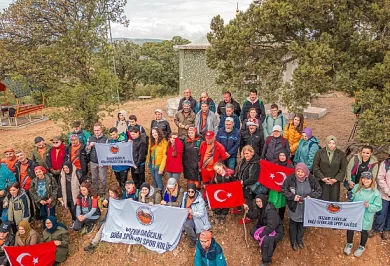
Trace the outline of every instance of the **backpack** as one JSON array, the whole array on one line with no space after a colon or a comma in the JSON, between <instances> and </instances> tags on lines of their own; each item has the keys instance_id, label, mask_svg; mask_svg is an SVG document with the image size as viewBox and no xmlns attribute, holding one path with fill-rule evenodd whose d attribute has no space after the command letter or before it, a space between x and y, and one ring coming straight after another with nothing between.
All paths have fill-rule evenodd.
<instances>
[{"instance_id":1,"label":"backpack","mask_svg":"<svg viewBox=\"0 0 390 266\"><path fill-rule=\"evenodd\" d=\"M282 147L285 148L286 148L286 139L284 137L280 137L282 138ZM271 140L273 136L268 136L270 137L267 137L266 141L267 147L271 141Z\"/></svg>"},{"instance_id":2,"label":"backpack","mask_svg":"<svg viewBox=\"0 0 390 266\"><path fill-rule=\"evenodd\" d=\"M101 210L103 207L102 200L100 196L97 196L97 200L98 206L96 212L100 217L101 214ZM91 197L87 197L87 199L88 209L92 209L92 203L94 198L92 195ZM79 197L80 203L82 200L82 195L80 195Z\"/></svg>"},{"instance_id":3,"label":"backpack","mask_svg":"<svg viewBox=\"0 0 390 266\"><path fill-rule=\"evenodd\" d=\"M310 151L310 149L314 143L314 142L311 141L309 144L308 150ZM318 145L319 149L319 150L323 148L318 144L316 143Z\"/></svg>"}]
</instances>

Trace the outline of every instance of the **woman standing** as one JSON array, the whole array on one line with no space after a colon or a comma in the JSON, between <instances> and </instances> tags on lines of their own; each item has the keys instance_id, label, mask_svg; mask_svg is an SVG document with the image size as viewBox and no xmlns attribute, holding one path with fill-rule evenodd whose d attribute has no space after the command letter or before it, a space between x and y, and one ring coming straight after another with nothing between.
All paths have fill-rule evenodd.
<instances>
[{"instance_id":1,"label":"woman standing","mask_svg":"<svg viewBox=\"0 0 390 266\"><path fill-rule=\"evenodd\" d=\"M72 223L71 228L73 228L74 223L76 219L76 206L77 198L80 193L80 186L75 167L70 161L66 161L63 166L60 176L58 192L58 199L65 208L69 209L72 219Z\"/></svg>"},{"instance_id":2,"label":"woman standing","mask_svg":"<svg viewBox=\"0 0 390 266\"><path fill-rule=\"evenodd\" d=\"M24 191L20 189L20 185L17 181L10 186L9 191L10 192L9 196L9 200L5 204L6 208L8 205L8 220L12 223L12 227L14 234L17 230L17 227L22 220L30 220L30 205L31 203Z\"/></svg>"},{"instance_id":3,"label":"woman standing","mask_svg":"<svg viewBox=\"0 0 390 266\"><path fill-rule=\"evenodd\" d=\"M182 142L178 137L178 133L175 132L170 134L168 147L167 152L166 168L165 169L168 175L168 178L172 178L172 177L179 181L180 176L183 171L183 150L184 146Z\"/></svg>"},{"instance_id":4,"label":"woman standing","mask_svg":"<svg viewBox=\"0 0 390 266\"><path fill-rule=\"evenodd\" d=\"M310 172L312 172L313 161L315 156L315 155L320 148L318 139L312 135L312 129L308 127L306 127L302 132L302 138L299 142L298 147L296 153L294 157L294 164L301 162L305 163L308 167Z\"/></svg>"},{"instance_id":5,"label":"woman standing","mask_svg":"<svg viewBox=\"0 0 390 266\"><path fill-rule=\"evenodd\" d=\"M298 147L300 139L301 139L303 130L306 126L304 122L304 118L303 114L299 113L297 113L296 115L295 113L293 120L291 121L285 126L283 136L285 138L288 140L290 149L291 158L292 160L294 156Z\"/></svg>"},{"instance_id":6,"label":"woman standing","mask_svg":"<svg viewBox=\"0 0 390 266\"><path fill-rule=\"evenodd\" d=\"M45 221L45 229L43 232L43 241L46 242L54 241L54 243L56 246L56 257L54 265L58 265L66 260L69 252L69 232L66 227L66 226L58 222L56 217L50 215Z\"/></svg>"},{"instance_id":7,"label":"woman standing","mask_svg":"<svg viewBox=\"0 0 390 266\"><path fill-rule=\"evenodd\" d=\"M374 179L376 179L378 171L378 159L372 154L373 150L373 147L369 145L364 145L361 150L360 153L352 157L349 161L346 172L346 182L345 184L347 189L350 190L357 184L359 183L362 172L368 171L373 174Z\"/></svg>"},{"instance_id":8,"label":"woman standing","mask_svg":"<svg viewBox=\"0 0 390 266\"><path fill-rule=\"evenodd\" d=\"M167 151L168 143L164 137L163 132L158 127L154 127L151 131L151 136L146 160L146 164L149 166L154 186L161 191L165 190L164 189L162 178L165 169L167 157Z\"/></svg>"},{"instance_id":9,"label":"woman standing","mask_svg":"<svg viewBox=\"0 0 390 266\"><path fill-rule=\"evenodd\" d=\"M92 233L93 229L94 229L95 223L99 218L101 214L98 204L98 197L90 182L86 181L81 184L80 189L80 193L77 198L76 207L76 219L72 230L78 231L84 227L82 226L86 226L87 232L88 234Z\"/></svg>"},{"instance_id":10,"label":"woman standing","mask_svg":"<svg viewBox=\"0 0 390 266\"><path fill-rule=\"evenodd\" d=\"M38 243L38 233L34 230L31 228L30 224L27 220L23 220L19 223L18 228L18 232L16 233L15 242L15 246L25 246L34 245Z\"/></svg>"},{"instance_id":11,"label":"woman standing","mask_svg":"<svg viewBox=\"0 0 390 266\"><path fill-rule=\"evenodd\" d=\"M284 234L284 229L282 223L276 210L272 203L268 202L266 195L260 194L255 197L256 202L256 206L254 210L250 211L248 205L244 204L244 208L247 215L250 219L258 219L257 223L250 231L250 235L260 242L262 257L262 262L261 266L264 266L272 262L272 257L277 244L283 238Z\"/></svg>"},{"instance_id":12,"label":"woman standing","mask_svg":"<svg viewBox=\"0 0 390 266\"><path fill-rule=\"evenodd\" d=\"M314 158L313 167L313 172L315 177L320 184L322 189L322 193L321 198L322 200L338 202L340 201L340 184L343 180L345 175L346 159L344 152L337 148L337 138L333 136L328 136L326 139L326 146L317 152Z\"/></svg>"},{"instance_id":13,"label":"woman standing","mask_svg":"<svg viewBox=\"0 0 390 266\"><path fill-rule=\"evenodd\" d=\"M184 149L183 158L184 174L184 178L187 179L187 185L191 183L195 184L197 189L199 190L201 185L199 171L199 163L200 157L199 148L202 141L200 136L198 135L195 127L189 127L187 135L184 139Z\"/></svg>"},{"instance_id":14,"label":"woman standing","mask_svg":"<svg viewBox=\"0 0 390 266\"><path fill-rule=\"evenodd\" d=\"M354 255L355 257L359 257L363 254L365 250L365 246L368 239L368 232L372 227L373 222L375 213L382 209L382 203L380 193L376 187L376 183L371 172L366 171L366 172L361 173L361 177L358 184L353 187L352 192L352 201L355 202L364 201L365 210L363 218L363 227L361 233L361 238L359 247L355 250ZM347 230L347 243L344 249L344 253L347 255L350 255L353 245L354 230Z\"/></svg>"},{"instance_id":15,"label":"woman standing","mask_svg":"<svg viewBox=\"0 0 390 266\"><path fill-rule=\"evenodd\" d=\"M304 247L303 241L304 231L303 220L304 222L304 200L307 198L320 198L322 190L318 182L310 173L307 166L303 163L298 163L295 167L295 173L291 174L287 178L284 182L282 188L282 193L286 196L287 203L289 210L289 227L290 241L292 249L296 251L298 246L303 249Z\"/></svg>"},{"instance_id":16,"label":"woman standing","mask_svg":"<svg viewBox=\"0 0 390 266\"><path fill-rule=\"evenodd\" d=\"M46 173L46 169L42 166L38 166L34 169L36 177L33 179L31 184L30 191L32 199L38 208L39 206L41 219L44 222L48 216L55 216L55 207L57 203L57 183L55 179L50 175Z\"/></svg>"},{"instance_id":17,"label":"woman standing","mask_svg":"<svg viewBox=\"0 0 390 266\"><path fill-rule=\"evenodd\" d=\"M259 157L254 150L250 145L247 145L242 148L241 155L241 161L238 167L236 175L236 179L240 180L243 187L244 197L247 205L250 211L253 209L253 200L256 195L253 194L250 187L257 182L260 170ZM240 224L252 222L249 218L245 218L245 219L238 220Z\"/></svg>"}]
</instances>

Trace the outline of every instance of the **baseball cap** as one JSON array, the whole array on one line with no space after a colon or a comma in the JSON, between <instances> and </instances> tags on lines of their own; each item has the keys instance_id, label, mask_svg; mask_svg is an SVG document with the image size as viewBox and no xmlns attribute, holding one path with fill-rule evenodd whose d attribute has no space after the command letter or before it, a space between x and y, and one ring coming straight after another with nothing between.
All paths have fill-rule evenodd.
<instances>
[{"instance_id":1,"label":"baseball cap","mask_svg":"<svg viewBox=\"0 0 390 266\"><path fill-rule=\"evenodd\" d=\"M372 173L368 171L366 171L361 174L361 178L363 178L372 179L373 177Z\"/></svg>"},{"instance_id":2,"label":"baseball cap","mask_svg":"<svg viewBox=\"0 0 390 266\"><path fill-rule=\"evenodd\" d=\"M35 138L34 141L36 143L38 143L45 140L41 137L39 136Z\"/></svg>"},{"instance_id":3,"label":"baseball cap","mask_svg":"<svg viewBox=\"0 0 390 266\"><path fill-rule=\"evenodd\" d=\"M163 113L161 109L157 109L153 112L156 113L161 113L162 114Z\"/></svg>"},{"instance_id":4,"label":"baseball cap","mask_svg":"<svg viewBox=\"0 0 390 266\"><path fill-rule=\"evenodd\" d=\"M62 141L61 137L59 136L55 136L51 139L49 140L52 141L58 141L58 140Z\"/></svg>"},{"instance_id":5,"label":"baseball cap","mask_svg":"<svg viewBox=\"0 0 390 266\"><path fill-rule=\"evenodd\" d=\"M177 183L177 180L174 178L169 178L167 184L167 188L171 188L171 189L175 187Z\"/></svg>"},{"instance_id":6,"label":"baseball cap","mask_svg":"<svg viewBox=\"0 0 390 266\"><path fill-rule=\"evenodd\" d=\"M215 135L213 131L210 130L205 133L205 138L208 139L212 139L214 136Z\"/></svg>"},{"instance_id":7,"label":"baseball cap","mask_svg":"<svg viewBox=\"0 0 390 266\"><path fill-rule=\"evenodd\" d=\"M10 226L8 223L2 223L0 226L0 232L4 233L9 232Z\"/></svg>"},{"instance_id":8,"label":"baseball cap","mask_svg":"<svg viewBox=\"0 0 390 266\"><path fill-rule=\"evenodd\" d=\"M74 140L79 139L78 135L77 134L73 134L70 136L70 140Z\"/></svg>"},{"instance_id":9,"label":"baseball cap","mask_svg":"<svg viewBox=\"0 0 390 266\"><path fill-rule=\"evenodd\" d=\"M11 152L15 153L13 152L15 152L13 148L6 148L4 151L4 153Z\"/></svg>"},{"instance_id":10,"label":"baseball cap","mask_svg":"<svg viewBox=\"0 0 390 266\"><path fill-rule=\"evenodd\" d=\"M282 127L279 125L275 125L272 130L273 131L277 131L281 132L282 131Z\"/></svg>"},{"instance_id":11,"label":"baseball cap","mask_svg":"<svg viewBox=\"0 0 390 266\"><path fill-rule=\"evenodd\" d=\"M248 126L257 126L257 127L259 126L258 121L256 118L252 118L248 119L248 120L246 124Z\"/></svg>"}]
</instances>

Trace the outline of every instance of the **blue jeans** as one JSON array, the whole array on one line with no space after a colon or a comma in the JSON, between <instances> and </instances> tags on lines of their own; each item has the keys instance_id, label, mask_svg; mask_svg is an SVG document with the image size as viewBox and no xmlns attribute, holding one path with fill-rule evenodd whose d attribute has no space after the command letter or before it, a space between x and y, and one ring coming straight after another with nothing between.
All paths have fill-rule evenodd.
<instances>
[{"instance_id":1,"label":"blue jeans","mask_svg":"<svg viewBox=\"0 0 390 266\"><path fill-rule=\"evenodd\" d=\"M167 172L168 178L175 178L177 182L178 181L179 183L179 180L181 173L177 173Z\"/></svg>"},{"instance_id":2,"label":"blue jeans","mask_svg":"<svg viewBox=\"0 0 390 266\"><path fill-rule=\"evenodd\" d=\"M227 168L228 167L230 169L234 170L236 165L237 158L229 158L224 161Z\"/></svg>"},{"instance_id":3,"label":"blue jeans","mask_svg":"<svg viewBox=\"0 0 390 266\"><path fill-rule=\"evenodd\" d=\"M158 173L159 169L157 168L150 168L151 175L153 180L153 185L154 187L160 189L158 190L164 191L163 181L162 180L163 174L160 174Z\"/></svg>"},{"instance_id":4,"label":"blue jeans","mask_svg":"<svg viewBox=\"0 0 390 266\"><path fill-rule=\"evenodd\" d=\"M376 218L373 226L374 230L379 231L390 231L390 201L389 201L382 199L382 210L376 213Z\"/></svg>"}]
</instances>

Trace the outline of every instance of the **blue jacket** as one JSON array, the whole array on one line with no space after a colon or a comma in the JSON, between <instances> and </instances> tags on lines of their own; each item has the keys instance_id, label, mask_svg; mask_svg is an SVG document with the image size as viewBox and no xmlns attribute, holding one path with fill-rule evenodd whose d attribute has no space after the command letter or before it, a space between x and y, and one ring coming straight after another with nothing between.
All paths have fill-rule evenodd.
<instances>
[{"instance_id":1,"label":"blue jacket","mask_svg":"<svg viewBox=\"0 0 390 266\"><path fill-rule=\"evenodd\" d=\"M232 132L228 133L226 132L224 128L222 128L218 131L217 135L216 140L224 146L226 151L230 156L230 158L236 158L240 144L240 131L234 127Z\"/></svg>"},{"instance_id":2,"label":"blue jacket","mask_svg":"<svg viewBox=\"0 0 390 266\"><path fill-rule=\"evenodd\" d=\"M217 244L214 238L213 238L210 246L208 250L209 251L204 250L199 240L197 241L196 246L196 250L194 258L194 266L225 266L227 265L225 257L223 251L221 247L218 243Z\"/></svg>"},{"instance_id":3,"label":"blue jacket","mask_svg":"<svg viewBox=\"0 0 390 266\"><path fill-rule=\"evenodd\" d=\"M213 112L214 113L216 113L216 107L214 101L210 98L208 98L207 103L208 101L209 109L209 110ZM195 110L194 111L196 115L201 109L201 105L202 101L200 99L197 103Z\"/></svg>"},{"instance_id":4,"label":"blue jacket","mask_svg":"<svg viewBox=\"0 0 390 266\"><path fill-rule=\"evenodd\" d=\"M6 164L2 163L0 165L0 190L4 190L8 188L12 184L17 181L16 180L15 175L9 170Z\"/></svg>"},{"instance_id":5,"label":"blue jacket","mask_svg":"<svg viewBox=\"0 0 390 266\"><path fill-rule=\"evenodd\" d=\"M315 137L314 136L312 137L306 141L303 139L300 140L299 143L294 159L294 165L295 165L300 162L301 162L305 163L308 167L311 172L312 170L313 162L315 155L319 149L319 140Z\"/></svg>"},{"instance_id":6,"label":"blue jacket","mask_svg":"<svg viewBox=\"0 0 390 266\"><path fill-rule=\"evenodd\" d=\"M240 120L238 116L234 113L233 112L233 116L231 116L234 120L234 128L239 129L240 129ZM225 124L225 121L228 116L224 115L220 115L220 123L218 127L219 129L224 128Z\"/></svg>"},{"instance_id":7,"label":"blue jacket","mask_svg":"<svg viewBox=\"0 0 390 266\"><path fill-rule=\"evenodd\" d=\"M128 142L128 139L126 134L124 133L120 133L118 139L116 140L112 139L108 142L111 143L116 143L124 141L124 142ZM114 172L119 172L127 170L131 167L129 166L118 165L114 165L113 164L112 169Z\"/></svg>"}]
</instances>

